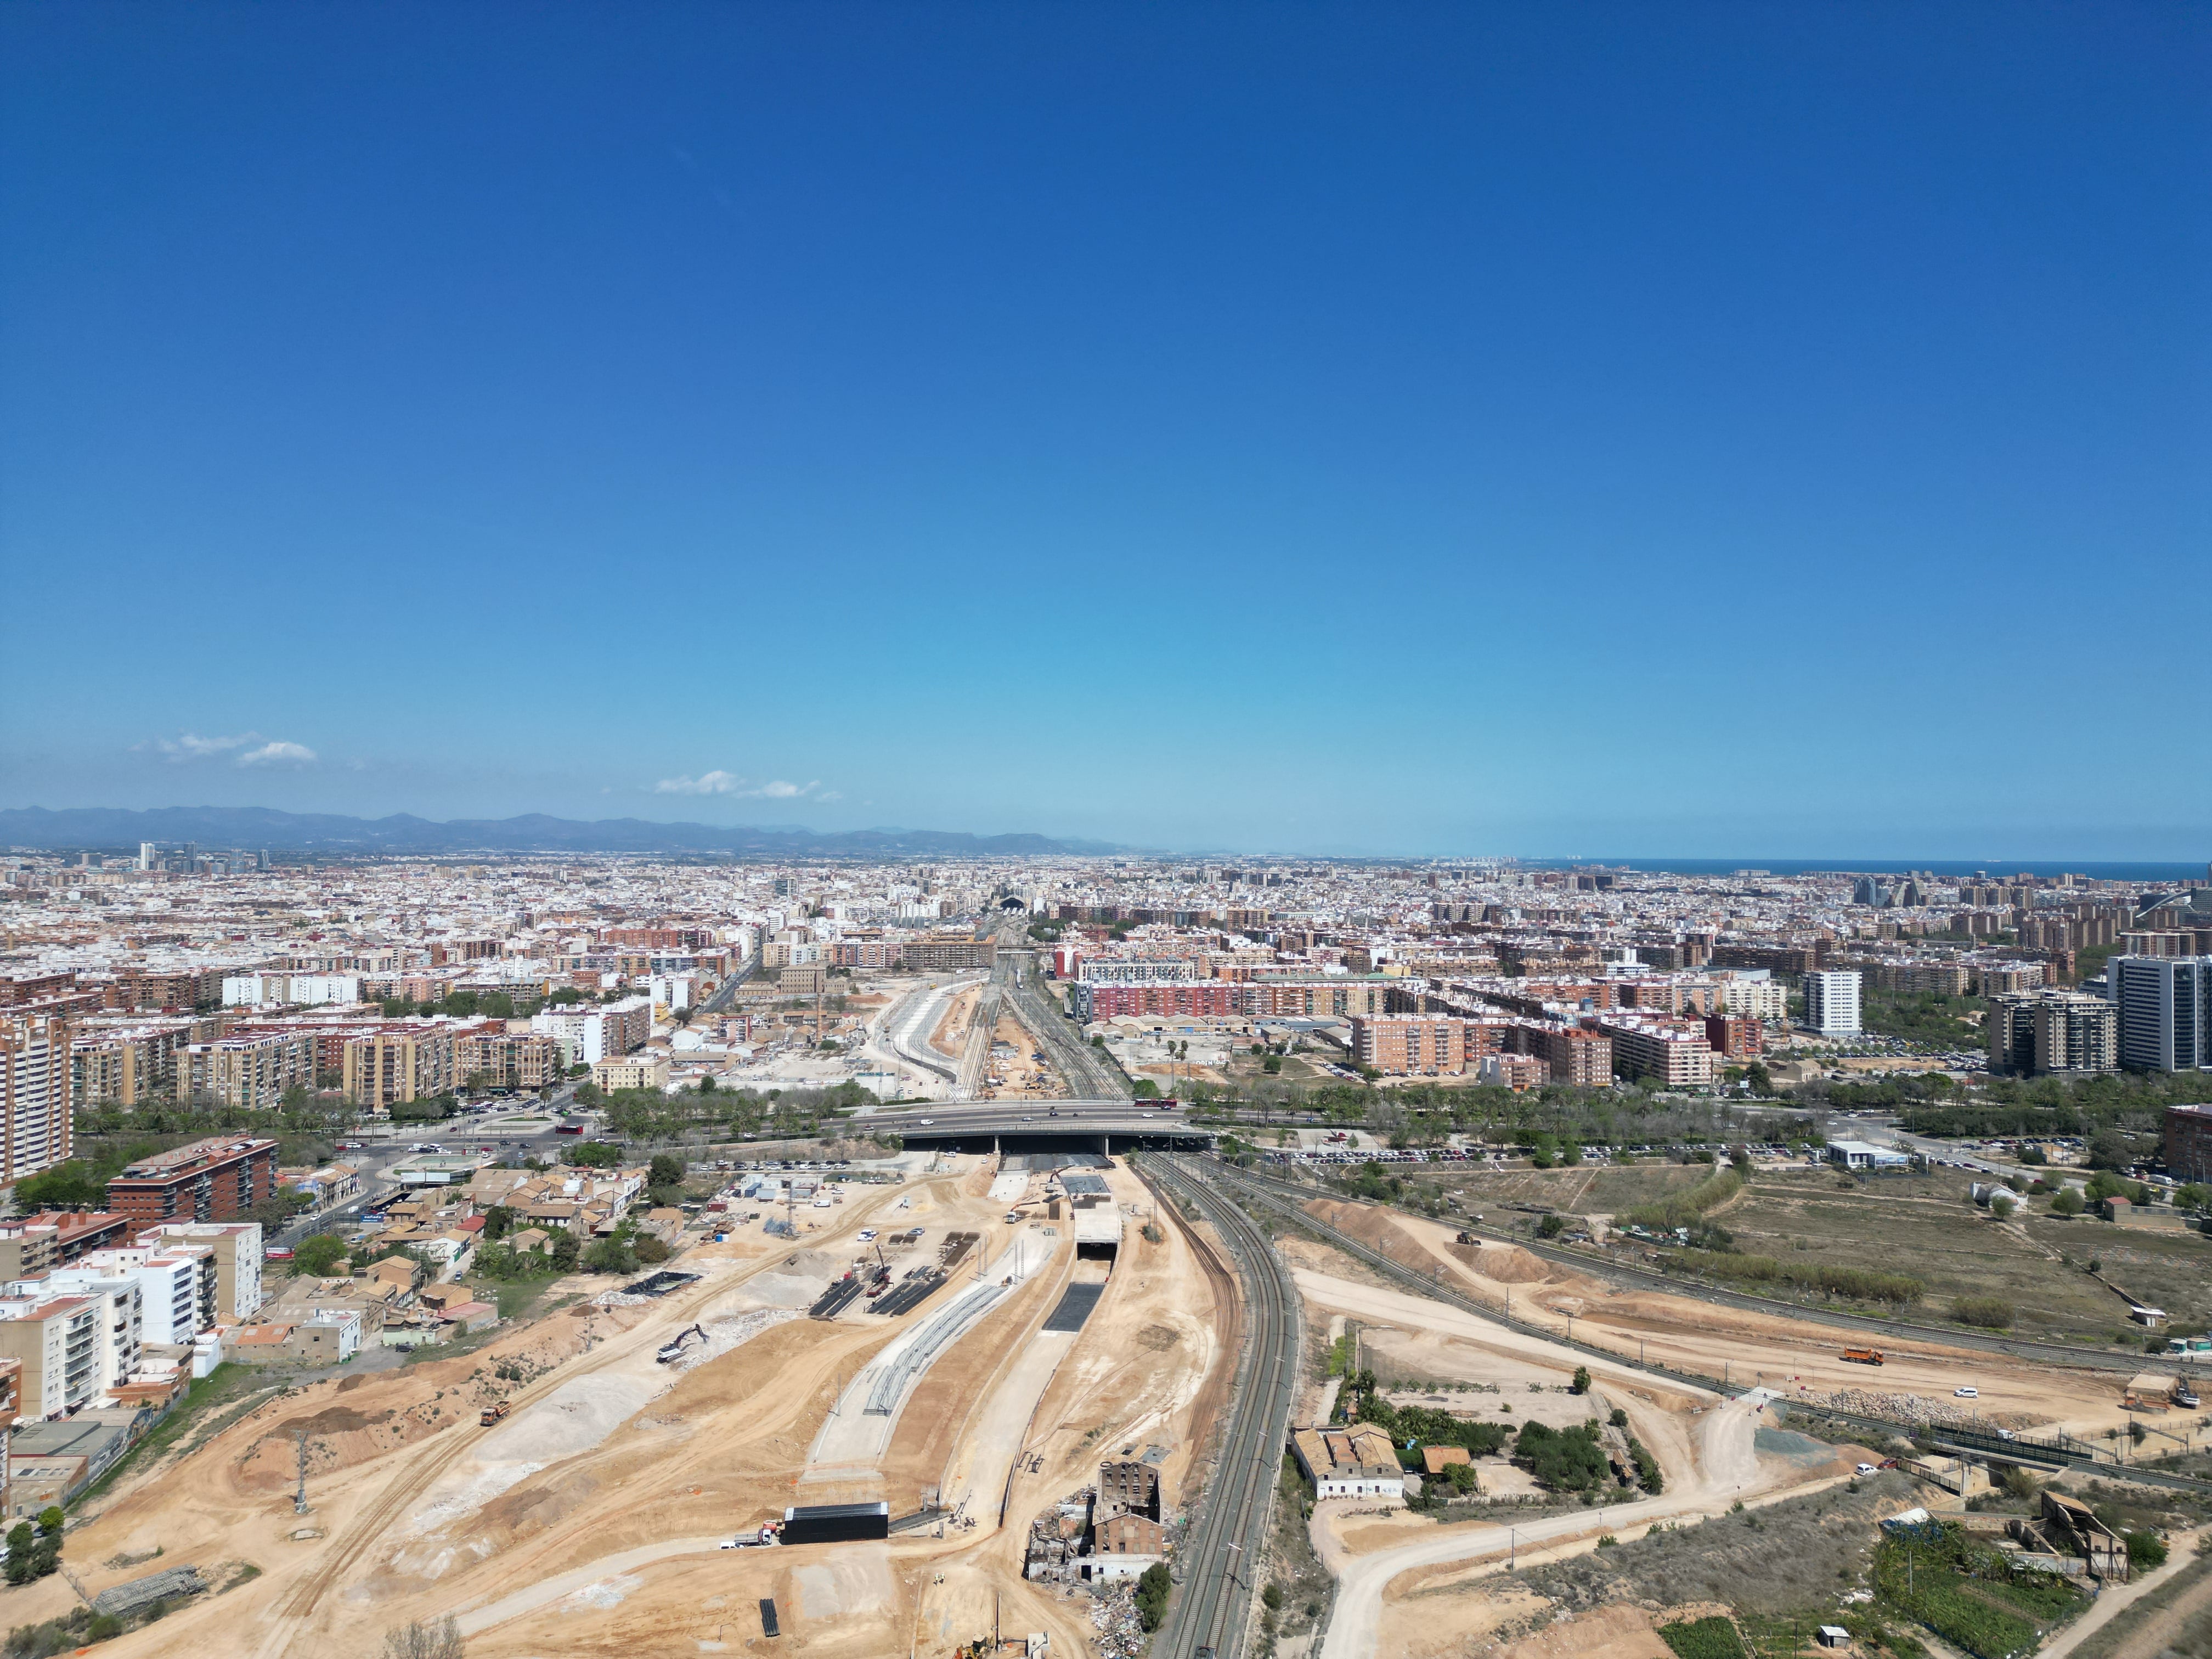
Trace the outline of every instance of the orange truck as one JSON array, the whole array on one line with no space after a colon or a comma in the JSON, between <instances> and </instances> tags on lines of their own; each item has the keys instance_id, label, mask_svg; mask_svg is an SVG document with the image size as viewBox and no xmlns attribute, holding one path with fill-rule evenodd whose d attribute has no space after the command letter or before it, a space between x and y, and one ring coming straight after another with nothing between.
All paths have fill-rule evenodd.
<instances>
[{"instance_id":1,"label":"orange truck","mask_svg":"<svg viewBox=\"0 0 2212 1659\"><path fill-rule=\"evenodd\" d=\"M484 1426L491 1426L501 1420L508 1413L510 1407L507 1401L502 1401L483 1407L480 1413L480 1424Z\"/></svg>"},{"instance_id":2,"label":"orange truck","mask_svg":"<svg viewBox=\"0 0 2212 1659\"><path fill-rule=\"evenodd\" d=\"M1841 1358L1847 1362L1879 1366L1884 1364L1884 1357L1881 1351L1869 1348L1847 1348L1842 1351Z\"/></svg>"}]
</instances>

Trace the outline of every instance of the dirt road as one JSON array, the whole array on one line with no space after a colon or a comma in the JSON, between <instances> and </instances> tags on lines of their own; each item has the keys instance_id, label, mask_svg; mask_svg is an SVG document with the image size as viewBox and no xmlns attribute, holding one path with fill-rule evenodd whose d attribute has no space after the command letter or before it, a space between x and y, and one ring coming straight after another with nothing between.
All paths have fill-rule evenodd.
<instances>
[{"instance_id":1,"label":"dirt road","mask_svg":"<svg viewBox=\"0 0 2212 1659\"><path fill-rule=\"evenodd\" d=\"M1739 1500L1752 1507L1756 1499L1788 1478L1785 1473L1762 1471L1753 1444L1762 1413L1753 1404L1733 1401L1705 1413L1698 1434L1702 1478L1688 1489L1631 1504L1607 1505L1601 1515L1580 1511L1509 1527L1480 1522L1440 1528L1419 1541L1343 1560L1334 1613L1322 1651L1322 1659L1374 1659L1385 1595L1392 1579L1416 1569L1497 1556L1500 1565L1528 1545L1586 1538L1593 1547L1601 1533L1684 1516L1719 1512Z\"/></svg>"}]
</instances>

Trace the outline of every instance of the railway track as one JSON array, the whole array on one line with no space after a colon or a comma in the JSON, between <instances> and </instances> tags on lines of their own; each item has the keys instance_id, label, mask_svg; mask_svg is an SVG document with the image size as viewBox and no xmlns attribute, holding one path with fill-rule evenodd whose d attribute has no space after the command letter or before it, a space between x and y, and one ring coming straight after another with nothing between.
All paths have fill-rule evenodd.
<instances>
[{"instance_id":1,"label":"railway track","mask_svg":"<svg viewBox=\"0 0 2212 1659\"><path fill-rule=\"evenodd\" d=\"M1164 1154L1142 1153L1133 1161L1156 1188L1188 1201L1225 1242L1243 1285L1250 1322L1238 1364L1234 1401L1214 1476L1180 1558L1181 1583L1150 1650L1156 1659L1241 1659L1249 1620L1249 1605L1265 1553L1267 1528L1297 1383L1303 1316L1297 1294L1264 1232L1235 1203L1182 1160Z\"/></svg>"},{"instance_id":2,"label":"railway track","mask_svg":"<svg viewBox=\"0 0 2212 1659\"><path fill-rule=\"evenodd\" d=\"M2145 1353L2138 1349L2106 1349L2000 1336L1817 1307L1705 1285L1695 1280L1622 1264L1461 1217L1450 1217L1450 1224L1478 1236L1513 1245L1539 1257L1612 1282L1854 1333L1864 1338L1923 1340L2012 1358L2130 1374L2170 1364L2175 1357ZM1242 1169L1236 1173L1242 1182L1304 1201L1319 1198L1347 1200L1347 1194Z\"/></svg>"},{"instance_id":3,"label":"railway track","mask_svg":"<svg viewBox=\"0 0 2212 1659\"><path fill-rule=\"evenodd\" d=\"M1625 1352L1576 1340L1555 1325L1514 1315L1508 1308L1423 1276L1379 1250L1304 1212L1302 1200L1328 1195L1251 1175L1249 1171L1218 1164L1216 1171L1223 1185L1270 1210L1395 1282L1422 1295L1607 1362L1727 1395L1740 1394L1743 1387L1722 1378L1653 1364ZM1978 1455L2002 1460L2051 1461L2040 1446L2005 1442L2002 1437L1839 1411L1784 1398L1776 1402L1782 1407L1838 1418L1905 1438L1925 1434ZM2056 1462L2118 1479L2130 1480L2176 1490L2212 1493L2212 1483L2160 1470L2145 1469L2091 1453L2057 1456Z\"/></svg>"}]
</instances>

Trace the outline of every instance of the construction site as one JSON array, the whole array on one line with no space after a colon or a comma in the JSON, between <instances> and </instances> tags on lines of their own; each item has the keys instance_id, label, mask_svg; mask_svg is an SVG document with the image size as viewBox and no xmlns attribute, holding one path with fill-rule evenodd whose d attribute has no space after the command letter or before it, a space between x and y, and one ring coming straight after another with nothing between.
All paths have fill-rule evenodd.
<instances>
[{"instance_id":1,"label":"construction site","mask_svg":"<svg viewBox=\"0 0 2212 1659\"><path fill-rule=\"evenodd\" d=\"M1044 1150L908 1149L825 1212L738 1204L659 1272L625 1282L580 1275L469 1353L263 1389L97 1492L70 1517L69 1572L14 1591L13 1625L59 1618L77 1603L139 1606L160 1572L167 1613L105 1644L118 1656L376 1655L392 1632L452 1623L472 1656L787 1651L826 1655L1135 1654L1146 1645L1132 1588L1158 1565L1180 1586L1153 1652L1341 1659L1474 1653L1662 1659L1670 1624L1730 1607L1832 1601L1870 1583L1883 1521L1912 1510L1960 1519L2024 1466L2051 1484L2022 1499L2004 1547L2083 1561L2102 1583L2127 1551L2066 1497L2032 1449L2194 1437L2162 1377L1892 1335L1874 1349L1820 1324L1612 1280L1502 1239L1194 1159L1092 1150L1074 1113L1013 1121L1066 1135ZM1000 1090L1064 1090L1048 1046L988 984L966 985L927 1005L933 1053ZM1702 1599L1674 1529L1768 1510L1807 1531L1806 1549L1733 1565ZM1577 1437L1587 1427L1596 1478L1566 1487L1527 1455L1530 1437ZM2023 1447L2018 1460L1945 1448L1946 1437ZM1397 1446L1352 1418L1426 1425ZM1304 1496L1282 1480L1293 1446Z\"/></svg>"}]
</instances>

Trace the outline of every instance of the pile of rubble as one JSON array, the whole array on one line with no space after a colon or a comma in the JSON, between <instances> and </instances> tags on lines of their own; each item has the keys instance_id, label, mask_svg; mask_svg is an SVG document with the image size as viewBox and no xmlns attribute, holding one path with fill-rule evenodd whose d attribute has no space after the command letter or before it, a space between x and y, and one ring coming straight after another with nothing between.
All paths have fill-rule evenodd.
<instances>
[{"instance_id":1,"label":"pile of rubble","mask_svg":"<svg viewBox=\"0 0 2212 1659\"><path fill-rule=\"evenodd\" d=\"M1135 1603L1133 1588L1125 1584L1096 1599L1091 1612L1092 1623L1098 1634L1093 1644L1094 1650L1106 1659L1139 1659L1145 1652L1147 1641Z\"/></svg>"}]
</instances>

